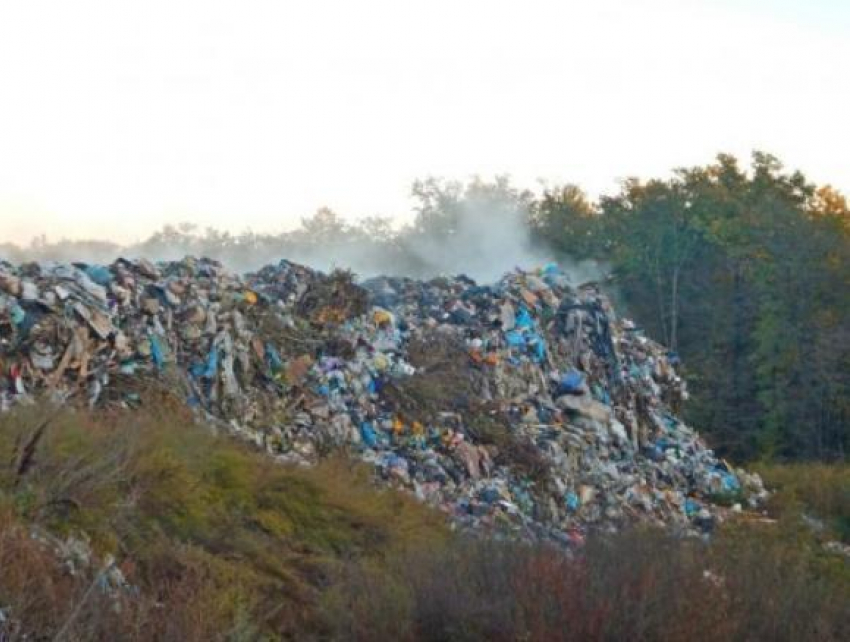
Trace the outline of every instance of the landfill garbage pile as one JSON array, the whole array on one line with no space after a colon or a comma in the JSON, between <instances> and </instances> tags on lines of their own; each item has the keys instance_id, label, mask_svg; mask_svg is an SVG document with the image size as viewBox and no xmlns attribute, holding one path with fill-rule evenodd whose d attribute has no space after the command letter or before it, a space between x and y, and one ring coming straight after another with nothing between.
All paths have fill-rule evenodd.
<instances>
[{"instance_id":1,"label":"landfill garbage pile","mask_svg":"<svg viewBox=\"0 0 850 642\"><path fill-rule=\"evenodd\" d=\"M64 403L133 408L145 402L144 391L158 385L177 392L202 418L248 439L281 461L308 464L342 449L374 466L378 477L444 510L458 525L570 543L580 542L587 530L644 521L674 525L688 532L708 531L729 512L757 506L766 494L759 478L723 463L676 414L687 395L686 383L676 374L677 356L646 337L632 322L616 317L606 296L593 283L577 288L555 264L532 272L516 270L493 285L480 285L463 276L422 281L381 276L358 284L348 272L321 273L287 261L241 276L230 273L217 261L189 259L167 263L119 260L112 265L0 264L0 411L46 396Z\"/></svg>"}]
</instances>

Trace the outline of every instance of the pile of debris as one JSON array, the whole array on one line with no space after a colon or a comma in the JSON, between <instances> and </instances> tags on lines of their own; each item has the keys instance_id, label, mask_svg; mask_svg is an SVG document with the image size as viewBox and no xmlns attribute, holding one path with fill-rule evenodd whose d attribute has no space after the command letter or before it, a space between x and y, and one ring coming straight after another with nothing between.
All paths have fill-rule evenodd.
<instances>
[{"instance_id":1,"label":"pile of debris","mask_svg":"<svg viewBox=\"0 0 850 642\"><path fill-rule=\"evenodd\" d=\"M760 479L723 463L676 414L687 395L686 383L676 374L677 357L647 337L628 320L616 318L606 296L593 283L576 288L555 264L533 272L514 271L495 284L482 286L463 276L426 280L380 277L357 284L349 272L325 274L286 261L243 276L231 274L218 261L189 259L168 263L120 260L111 265L0 264L0 410L47 395L60 402L133 408L143 402L145 388L162 385L178 392L203 418L247 438L285 462L309 463L341 448L372 464L380 477L443 509L459 523L569 542L579 539L588 527L612 527L641 519L697 530L708 529L729 510L757 504L765 495Z\"/></svg>"}]
</instances>

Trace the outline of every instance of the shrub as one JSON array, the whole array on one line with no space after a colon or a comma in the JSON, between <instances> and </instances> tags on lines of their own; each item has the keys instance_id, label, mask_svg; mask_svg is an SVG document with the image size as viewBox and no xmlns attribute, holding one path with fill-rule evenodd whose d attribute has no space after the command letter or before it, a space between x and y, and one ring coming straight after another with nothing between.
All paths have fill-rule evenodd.
<instances>
[{"instance_id":1,"label":"shrub","mask_svg":"<svg viewBox=\"0 0 850 642\"><path fill-rule=\"evenodd\" d=\"M336 639L370 640L374 631L392 632L394 639L417 640L725 640L732 639L809 640L844 640L850 632L850 615L846 608L850 586L820 573L809 554L780 533L764 533L747 528L723 531L711 545L696 539L682 539L657 530L633 530L615 534L597 534L580 553L572 555L547 546L460 538L441 548L408 552L382 571L365 576L356 569L343 574L327 598L335 607L325 610Z\"/></svg>"},{"instance_id":2,"label":"shrub","mask_svg":"<svg viewBox=\"0 0 850 642\"><path fill-rule=\"evenodd\" d=\"M317 627L316 601L334 567L346 560L380 559L398 548L446 538L445 519L403 494L374 488L369 471L344 459L332 459L312 469L284 466L238 442L193 424L189 416L153 410L104 416L39 406L0 416L0 501L14 546L3 550L17 564L20 586L5 580L0 607L11 607L23 635L55 635L82 592L93 580L106 554L114 555L139 594L124 605L118 624L132 628L121 632L120 639L218 639L227 631L257 631L274 637L303 635ZM26 548L27 554L18 553L28 527L60 539L70 535L91 542L94 560L85 577L67 577L57 556L48 548ZM74 617L74 635L93 626L98 599L90 595ZM48 596L45 610L31 609L29 605L36 595ZM3 565L4 577L14 568Z\"/></svg>"}]
</instances>

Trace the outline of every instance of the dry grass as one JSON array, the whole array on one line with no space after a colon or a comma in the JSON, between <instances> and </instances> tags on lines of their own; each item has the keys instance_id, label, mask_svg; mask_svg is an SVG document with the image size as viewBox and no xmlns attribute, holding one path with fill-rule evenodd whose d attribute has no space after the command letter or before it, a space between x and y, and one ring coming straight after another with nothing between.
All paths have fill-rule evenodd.
<instances>
[{"instance_id":1,"label":"dry grass","mask_svg":"<svg viewBox=\"0 0 850 642\"><path fill-rule=\"evenodd\" d=\"M240 629L260 631L273 637L300 637L315 630L317 598L336 566L344 561L380 558L401 547L421 545L448 536L443 519L405 495L373 488L369 472L338 458L313 469L289 468L224 437L215 437L180 414L149 411L105 416L67 410L56 413L42 406L0 417L0 495L4 580L0 585L0 608L8 608L19 632L16 636L53 637L77 608L68 635L72 639L119 639L99 632L122 628L120 639L206 640L232 638L222 632ZM87 596L85 608L77 607L107 553L115 556L139 594L121 599L122 613L114 622L101 594ZM69 536L90 538L97 562L77 578L66 575L53 552L25 536L30 528L62 538Z\"/></svg>"},{"instance_id":2,"label":"dry grass","mask_svg":"<svg viewBox=\"0 0 850 642\"><path fill-rule=\"evenodd\" d=\"M571 557L548 547L474 540L456 542L449 547L407 554L386 571L353 566L325 599L336 640L372 640L378 630L382 639L412 640L554 640L799 640L847 640L850 633L850 583L821 575L806 552L772 534L736 532L722 535L714 544L682 540L654 531L633 531L611 536L597 536L579 556Z\"/></svg>"}]
</instances>

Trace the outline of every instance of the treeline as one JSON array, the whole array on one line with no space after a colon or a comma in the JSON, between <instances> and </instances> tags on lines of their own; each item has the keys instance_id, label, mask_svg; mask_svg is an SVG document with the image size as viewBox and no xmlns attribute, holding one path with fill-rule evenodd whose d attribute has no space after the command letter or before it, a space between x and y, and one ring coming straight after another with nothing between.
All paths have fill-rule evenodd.
<instances>
[{"instance_id":1,"label":"treeline","mask_svg":"<svg viewBox=\"0 0 850 642\"><path fill-rule=\"evenodd\" d=\"M602 259L611 262L625 307L649 332L681 354L694 395L686 413L719 451L740 460L757 458L845 460L850 446L850 213L845 199L829 187L817 187L799 172L787 173L775 157L755 152L749 172L742 169L734 157L722 155L709 166L680 170L669 180L625 181L619 193L590 204L576 187L548 190L536 205L531 219L538 238L569 255Z\"/></svg>"},{"instance_id":2,"label":"treeline","mask_svg":"<svg viewBox=\"0 0 850 642\"><path fill-rule=\"evenodd\" d=\"M399 227L389 218L375 217L351 223L327 208L302 220L299 229L279 234L233 233L197 229L189 225L169 226L129 248L103 242L52 242L38 238L27 248L0 244L0 257L16 262L43 258L108 262L120 254L173 259L189 254L223 259L234 269L245 270L286 257L322 268L349 267L362 275L389 273L416 276L463 272L487 280L516 265L532 266L553 258L569 261L579 280L610 272L621 309L681 356L692 394L686 417L706 435L718 451L737 460L768 459L845 460L850 446L850 213L845 198L829 187L818 187L799 172L787 172L775 157L755 152L748 170L727 154L706 166L679 170L666 180L626 180L617 193L592 201L575 185L548 187L541 194L515 188L506 177L464 183L429 179L414 184L415 216L410 223Z\"/></svg>"},{"instance_id":3,"label":"treeline","mask_svg":"<svg viewBox=\"0 0 850 642\"><path fill-rule=\"evenodd\" d=\"M532 192L516 190L505 176L491 182L475 179L467 183L443 181L432 178L414 183L415 215L409 223L402 224L390 217L370 217L352 222L326 207L302 219L296 229L278 233L259 233L248 231L236 234L211 228L201 229L190 223L167 225L142 241L126 245L100 240L48 240L46 236L35 237L27 247L0 242L0 258L15 263L36 260L109 263L119 256L178 261L187 255L217 258L236 271L249 271L284 258L322 269L349 268L361 276L391 274L422 277L467 272L481 279L494 280L517 264L527 265L542 260L532 249L529 213L536 203Z\"/></svg>"}]
</instances>

